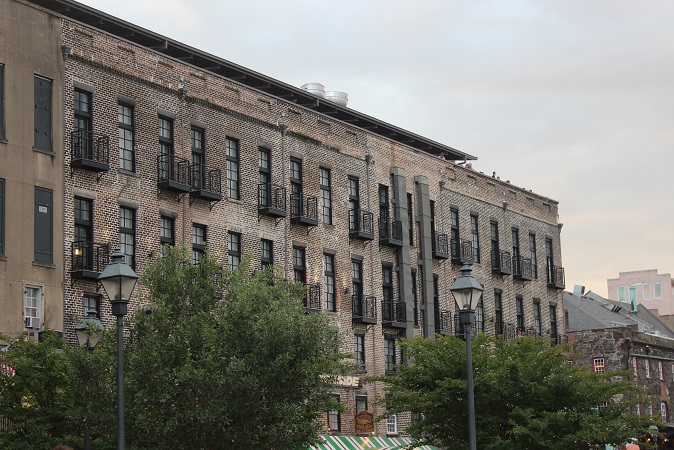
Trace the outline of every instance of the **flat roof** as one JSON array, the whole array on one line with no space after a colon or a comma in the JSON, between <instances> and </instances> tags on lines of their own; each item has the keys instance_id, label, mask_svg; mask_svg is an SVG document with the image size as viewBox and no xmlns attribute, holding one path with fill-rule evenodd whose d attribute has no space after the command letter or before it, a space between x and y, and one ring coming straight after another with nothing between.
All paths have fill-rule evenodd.
<instances>
[{"instance_id":1,"label":"flat roof","mask_svg":"<svg viewBox=\"0 0 674 450\"><path fill-rule=\"evenodd\" d=\"M304 107L359 128L435 156L444 151L446 160L478 160L474 156L445 145L330 101L293 86L163 36L72 0L25 0L31 3L47 9L73 20L108 33L143 47L148 48L175 59L275 97Z\"/></svg>"}]
</instances>

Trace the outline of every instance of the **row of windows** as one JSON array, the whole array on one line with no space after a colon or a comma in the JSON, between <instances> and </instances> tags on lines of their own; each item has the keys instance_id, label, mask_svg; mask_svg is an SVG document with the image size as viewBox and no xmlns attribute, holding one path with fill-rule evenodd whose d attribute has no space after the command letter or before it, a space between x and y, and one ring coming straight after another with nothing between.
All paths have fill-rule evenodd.
<instances>
[{"instance_id":1,"label":"row of windows","mask_svg":"<svg viewBox=\"0 0 674 450\"><path fill-rule=\"evenodd\" d=\"M668 413L667 402L661 401L660 404L660 410L661 418L664 423L667 423L669 415ZM647 404L644 413L646 415L653 416L653 404ZM636 415L642 415L642 408L641 404L635 404L635 411Z\"/></svg>"},{"instance_id":2,"label":"row of windows","mask_svg":"<svg viewBox=\"0 0 674 450\"><path fill-rule=\"evenodd\" d=\"M342 431L341 418L341 413L337 410L332 410L327 413L327 423L329 431L334 433ZM368 411L368 400L367 396L361 395L355 395L355 415L357 415L364 411ZM397 418L396 414L394 414L387 416L387 434L392 435L398 433ZM341 396L336 394L334 397L337 403L341 403Z\"/></svg>"},{"instance_id":3,"label":"row of windows","mask_svg":"<svg viewBox=\"0 0 674 450\"><path fill-rule=\"evenodd\" d=\"M642 300L651 300L651 285L648 283L635 283L628 286L630 302L635 303L637 300L637 291L639 285L642 289ZM662 287L660 282L655 282L652 286L653 299L662 299ZM617 287L618 301L625 302L626 298L625 296L626 292L624 284Z\"/></svg>"}]
</instances>

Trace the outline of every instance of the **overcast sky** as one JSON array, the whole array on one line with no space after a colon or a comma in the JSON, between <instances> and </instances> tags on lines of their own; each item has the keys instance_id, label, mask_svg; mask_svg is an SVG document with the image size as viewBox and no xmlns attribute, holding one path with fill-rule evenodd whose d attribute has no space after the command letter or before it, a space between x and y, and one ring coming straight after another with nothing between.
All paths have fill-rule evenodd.
<instances>
[{"instance_id":1,"label":"overcast sky","mask_svg":"<svg viewBox=\"0 0 674 450\"><path fill-rule=\"evenodd\" d=\"M490 175L495 170L501 179L559 201L563 263L568 291L577 283L601 295L607 295L606 280L625 270L657 269L661 273L674 273L674 0L603 0L512 1L450 0L426 1L313 0L84 0L87 5L297 87L307 82L321 82L328 89L348 92L349 107L478 157L473 167Z\"/></svg>"}]
</instances>

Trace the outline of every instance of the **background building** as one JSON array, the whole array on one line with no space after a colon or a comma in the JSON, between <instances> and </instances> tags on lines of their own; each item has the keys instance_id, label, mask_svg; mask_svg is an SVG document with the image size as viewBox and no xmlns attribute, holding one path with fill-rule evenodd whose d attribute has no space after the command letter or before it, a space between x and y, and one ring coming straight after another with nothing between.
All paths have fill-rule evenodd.
<instances>
[{"instance_id":1,"label":"background building","mask_svg":"<svg viewBox=\"0 0 674 450\"><path fill-rule=\"evenodd\" d=\"M557 202L472 169L470 155L347 108L344 95L330 95L317 83L297 88L68 0L0 1L3 8L27 9L53 24L54 38L44 42L52 53L63 56L63 144L56 149L63 163L53 180L63 180L64 326L65 338L75 341L73 327L82 315L97 314L106 325L113 322L108 301L103 301L96 280L113 248L120 247L138 273L159 256L162 246L186 242L192 247L195 263L206 246L233 269L249 253L257 267L275 263L290 277L307 285L306 311L327 313L344 341L344 351L353 354L362 369L334 389L346 412L326 414L326 431L332 434L396 436L409 417L392 416L380 423L356 425L356 414L379 416L383 411L374 401L384 394L381 383L365 383L362 376L389 373L402 361L398 339L461 332L454 324L454 303L448 289L464 263L473 263L473 274L485 287L483 302L476 315L475 330L511 339L519 333L559 339L563 279ZM138 308L145 295L139 286L130 306ZM17 108L27 108L24 96L6 102ZM23 26L15 32L30 35L34 30ZM0 166L0 178L7 177L5 166Z\"/></svg>"},{"instance_id":2,"label":"background building","mask_svg":"<svg viewBox=\"0 0 674 450\"><path fill-rule=\"evenodd\" d=\"M638 304L642 304L647 308L653 311L671 326L674 325L674 281L669 273L665 274L658 274L656 269L638 271L620 272L618 278L607 280L608 288L608 296L610 300L622 302L632 302Z\"/></svg>"}]
</instances>

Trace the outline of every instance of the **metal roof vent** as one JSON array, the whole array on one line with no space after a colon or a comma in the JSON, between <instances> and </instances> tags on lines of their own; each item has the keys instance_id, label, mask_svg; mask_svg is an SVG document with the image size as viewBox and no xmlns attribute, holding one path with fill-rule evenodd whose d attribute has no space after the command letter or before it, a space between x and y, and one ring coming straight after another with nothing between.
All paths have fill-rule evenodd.
<instances>
[{"instance_id":1,"label":"metal roof vent","mask_svg":"<svg viewBox=\"0 0 674 450\"><path fill-rule=\"evenodd\" d=\"M326 93L325 92L325 86L320 83L305 83L305 84L301 86L301 89L305 90L312 94L322 98L325 98Z\"/></svg>"},{"instance_id":2,"label":"metal roof vent","mask_svg":"<svg viewBox=\"0 0 674 450\"><path fill-rule=\"evenodd\" d=\"M334 91L326 91L325 94L325 98L328 100L338 104L342 106L347 106L348 100L348 95L346 92Z\"/></svg>"}]
</instances>

